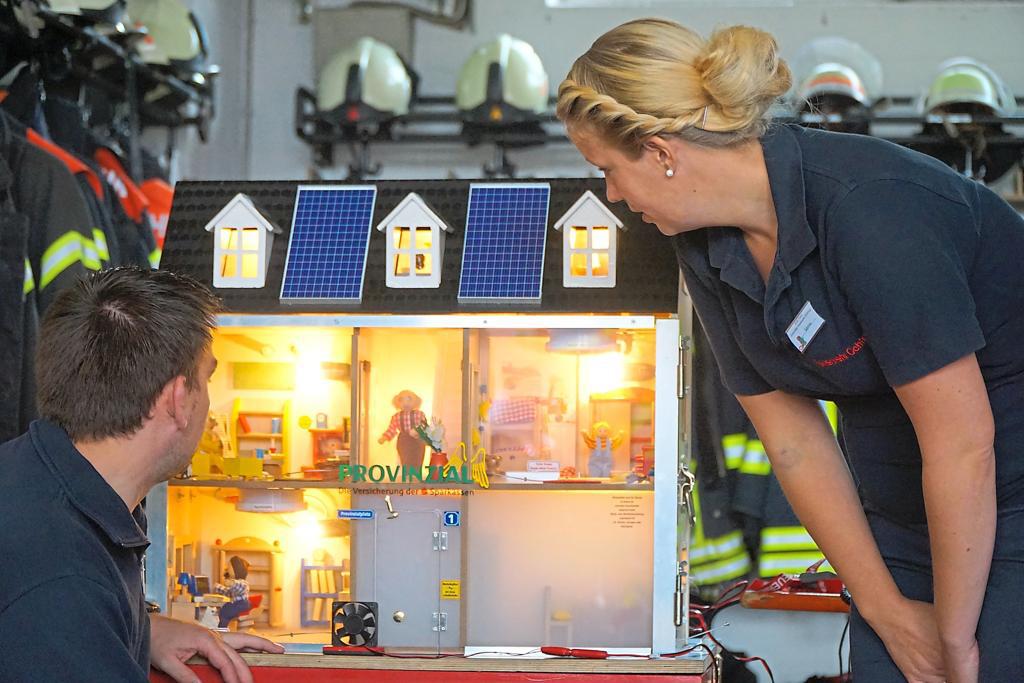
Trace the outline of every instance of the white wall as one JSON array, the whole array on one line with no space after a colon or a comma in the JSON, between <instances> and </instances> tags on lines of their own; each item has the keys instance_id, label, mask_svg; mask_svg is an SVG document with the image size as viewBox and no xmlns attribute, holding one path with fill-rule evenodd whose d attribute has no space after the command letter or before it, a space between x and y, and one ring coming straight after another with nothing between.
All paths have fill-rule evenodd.
<instances>
[{"instance_id":1,"label":"white wall","mask_svg":"<svg viewBox=\"0 0 1024 683\"><path fill-rule=\"evenodd\" d=\"M887 95L920 95L940 60L965 53L995 68L1018 94L1024 95L1024 55L1020 39L1024 32L1024 4L1017 2L974 2L854 0L793 0L791 7L729 7L727 2L682 2L646 8L594 9L546 9L543 0L474 0L470 27L460 31L415 20L411 61L422 78L421 93L452 95L460 65L473 48L505 30L532 43L546 65L554 89L572 62L602 32L630 18L654 14L675 19L705 33L718 24L746 23L768 29L777 36L784 56L792 56L807 40L822 35L841 35L858 42L878 57L885 70ZM295 88L314 84L313 25L300 22L298 4L292 0L190 0L210 34L213 56L223 69L217 92L217 116L209 144L199 146L192 131L182 137L179 172L181 178L295 179L309 177L311 154L293 131ZM375 145L371 154L384 165L381 178L476 177L492 155L488 147L471 150L459 145L391 145ZM522 173L538 175L584 175L590 172L570 147L559 145L510 154ZM365 21L365 34L382 33L380 12L349 10L353 22ZM348 156L339 149L337 168L324 172L325 177L344 177Z\"/></svg>"}]
</instances>

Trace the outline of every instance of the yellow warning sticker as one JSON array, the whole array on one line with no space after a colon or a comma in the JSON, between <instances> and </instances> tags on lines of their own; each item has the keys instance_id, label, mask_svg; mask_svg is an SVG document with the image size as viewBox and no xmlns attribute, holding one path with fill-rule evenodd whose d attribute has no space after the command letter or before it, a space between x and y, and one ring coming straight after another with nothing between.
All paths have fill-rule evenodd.
<instances>
[{"instance_id":1,"label":"yellow warning sticker","mask_svg":"<svg viewBox=\"0 0 1024 683\"><path fill-rule=\"evenodd\" d=\"M440 599L457 600L461 600L461 582L458 580L442 580L440 583Z\"/></svg>"}]
</instances>

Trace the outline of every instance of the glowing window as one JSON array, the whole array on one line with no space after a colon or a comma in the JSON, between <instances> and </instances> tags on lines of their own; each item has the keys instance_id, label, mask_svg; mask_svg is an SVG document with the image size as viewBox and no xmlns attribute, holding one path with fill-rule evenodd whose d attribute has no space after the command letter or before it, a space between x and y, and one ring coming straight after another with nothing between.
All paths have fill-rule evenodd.
<instances>
[{"instance_id":1,"label":"glowing window","mask_svg":"<svg viewBox=\"0 0 1024 683\"><path fill-rule=\"evenodd\" d=\"M429 227L418 226L414 229L407 227L397 226L392 229L392 239L395 252L393 273L397 276L429 276L432 272L432 257L431 250L433 242L433 230Z\"/></svg>"},{"instance_id":2,"label":"glowing window","mask_svg":"<svg viewBox=\"0 0 1024 683\"><path fill-rule=\"evenodd\" d=\"M608 277L610 272L611 229L607 226L572 226L570 234L569 262L570 268L570 275L574 277Z\"/></svg>"},{"instance_id":3,"label":"glowing window","mask_svg":"<svg viewBox=\"0 0 1024 683\"><path fill-rule=\"evenodd\" d=\"M220 227L219 232L219 242L221 249L220 275L225 278L240 277L247 279L256 279L259 275L259 250L260 236L258 227Z\"/></svg>"}]
</instances>

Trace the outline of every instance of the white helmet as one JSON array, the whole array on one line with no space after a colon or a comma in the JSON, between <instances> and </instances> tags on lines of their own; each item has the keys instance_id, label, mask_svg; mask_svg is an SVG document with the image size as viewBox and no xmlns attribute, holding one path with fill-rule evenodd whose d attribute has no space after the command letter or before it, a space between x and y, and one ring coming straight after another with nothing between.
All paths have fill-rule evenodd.
<instances>
[{"instance_id":1,"label":"white helmet","mask_svg":"<svg viewBox=\"0 0 1024 683\"><path fill-rule=\"evenodd\" d=\"M350 124L365 120L378 121L408 114L413 92L413 78L404 62L394 49L388 45L369 37L363 37L336 54L322 69L317 94L317 108L322 112L340 113Z\"/></svg>"},{"instance_id":2,"label":"white helmet","mask_svg":"<svg viewBox=\"0 0 1024 683\"><path fill-rule=\"evenodd\" d=\"M795 86L793 97L794 109L805 110L809 102L816 105L824 100L840 108L844 105L870 108L882 91L882 69L878 60L857 43L840 37L830 36L816 39L803 46L791 62Z\"/></svg>"},{"instance_id":3,"label":"white helmet","mask_svg":"<svg viewBox=\"0 0 1024 683\"><path fill-rule=\"evenodd\" d=\"M939 65L937 73L927 93L922 101L922 107L925 113L946 113L978 111L985 114L1001 116L1011 114L1015 108L1015 101L1013 95L1003 81L994 71L984 64L968 57L958 57L946 61Z\"/></svg>"},{"instance_id":4,"label":"white helmet","mask_svg":"<svg viewBox=\"0 0 1024 683\"><path fill-rule=\"evenodd\" d=\"M458 78L456 93L456 104L467 120L483 123L500 123L533 120L547 109L549 94L549 80L540 58L530 44L503 33L495 40L476 49L465 62Z\"/></svg>"}]
</instances>

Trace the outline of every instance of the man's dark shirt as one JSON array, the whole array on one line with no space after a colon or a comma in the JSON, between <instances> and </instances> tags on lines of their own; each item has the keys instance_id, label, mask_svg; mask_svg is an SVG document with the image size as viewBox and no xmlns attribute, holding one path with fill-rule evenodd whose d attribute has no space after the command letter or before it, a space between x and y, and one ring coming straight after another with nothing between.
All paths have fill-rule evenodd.
<instances>
[{"instance_id":1,"label":"man's dark shirt","mask_svg":"<svg viewBox=\"0 0 1024 683\"><path fill-rule=\"evenodd\" d=\"M0 659L0 681L148 681L150 623L145 609L142 559L148 544L145 516L141 506L130 512L123 501L77 449L62 428L43 420L34 422L26 434L0 446Z\"/></svg>"}]
</instances>

